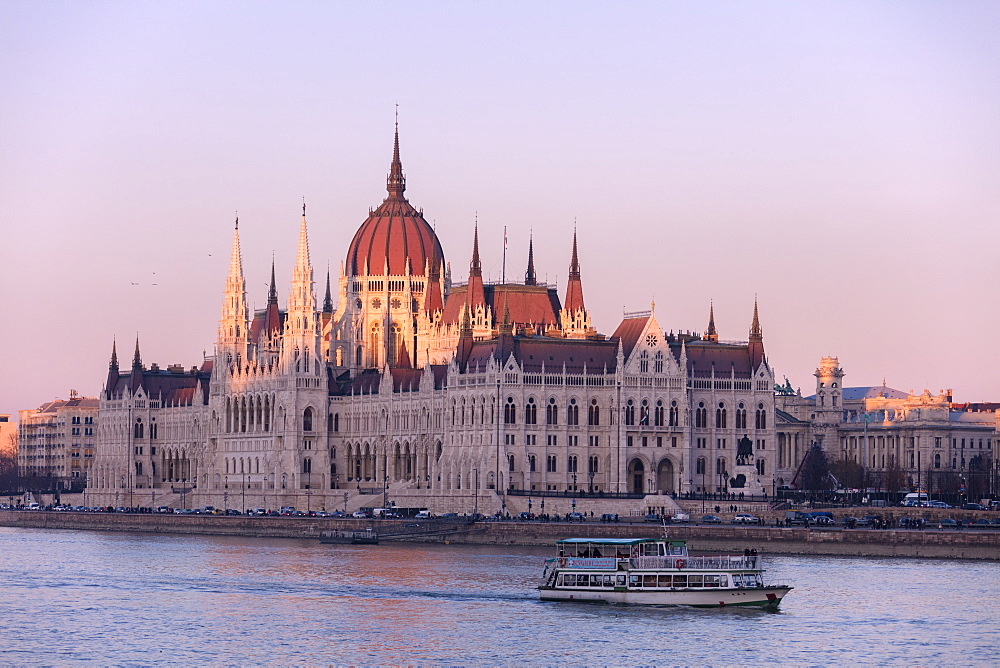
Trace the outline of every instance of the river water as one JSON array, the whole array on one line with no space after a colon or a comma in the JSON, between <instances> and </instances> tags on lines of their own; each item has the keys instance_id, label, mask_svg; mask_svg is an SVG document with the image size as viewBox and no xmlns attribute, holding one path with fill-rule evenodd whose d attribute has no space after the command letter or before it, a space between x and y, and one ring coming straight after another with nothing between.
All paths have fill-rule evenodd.
<instances>
[{"instance_id":1,"label":"river water","mask_svg":"<svg viewBox=\"0 0 1000 668\"><path fill-rule=\"evenodd\" d=\"M587 604L539 602L534 587L548 549L430 545L330 546L307 540L132 534L0 528L0 662L5 665L260 665L372 664L527 665L759 665L765 663L808 665L997 665L1000 659L1000 564L993 562L788 556L768 558L769 578L796 585L777 612L737 609L643 608Z\"/></svg>"}]
</instances>

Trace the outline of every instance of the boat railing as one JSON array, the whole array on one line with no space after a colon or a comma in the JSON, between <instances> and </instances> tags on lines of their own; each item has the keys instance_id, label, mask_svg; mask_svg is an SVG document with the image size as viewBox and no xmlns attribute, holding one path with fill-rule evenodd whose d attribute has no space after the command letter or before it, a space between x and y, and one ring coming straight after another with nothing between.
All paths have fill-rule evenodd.
<instances>
[{"instance_id":1,"label":"boat railing","mask_svg":"<svg viewBox=\"0 0 1000 668\"><path fill-rule=\"evenodd\" d=\"M630 560L631 569L652 570L673 568L713 570L724 570L757 569L761 567L760 556L728 555L696 556L686 555L682 556L669 556L663 557L657 556L635 557Z\"/></svg>"}]
</instances>

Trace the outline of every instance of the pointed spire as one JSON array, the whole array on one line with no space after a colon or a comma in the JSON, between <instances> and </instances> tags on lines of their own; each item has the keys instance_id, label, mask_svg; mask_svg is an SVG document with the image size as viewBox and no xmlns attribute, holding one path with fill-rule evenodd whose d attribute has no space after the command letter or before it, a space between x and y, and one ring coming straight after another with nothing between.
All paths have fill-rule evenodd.
<instances>
[{"instance_id":1,"label":"pointed spire","mask_svg":"<svg viewBox=\"0 0 1000 668\"><path fill-rule=\"evenodd\" d=\"M272 267L270 283L268 300L268 304L277 304L277 292L276 288L275 267L275 263L272 257Z\"/></svg>"},{"instance_id":2,"label":"pointed spire","mask_svg":"<svg viewBox=\"0 0 1000 668\"><path fill-rule=\"evenodd\" d=\"M483 285L478 236L478 223L476 223L474 234L474 246L472 259L470 265L470 272L467 290L467 305L471 308L485 304L485 293Z\"/></svg>"},{"instance_id":3,"label":"pointed spire","mask_svg":"<svg viewBox=\"0 0 1000 668\"><path fill-rule=\"evenodd\" d=\"M303 199L303 211L300 224L296 262L294 266L288 301L288 322L285 328L300 333L309 333L315 331L315 321L316 301L314 291L313 271L310 256L305 203Z\"/></svg>"},{"instance_id":4,"label":"pointed spire","mask_svg":"<svg viewBox=\"0 0 1000 668\"><path fill-rule=\"evenodd\" d=\"M118 371L119 366L116 349L116 340L113 340L113 346L109 369L113 371Z\"/></svg>"},{"instance_id":5,"label":"pointed spire","mask_svg":"<svg viewBox=\"0 0 1000 668\"><path fill-rule=\"evenodd\" d=\"M529 249L527 270L525 276L525 285L537 285L537 278L534 264L533 251L533 235L529 237Z\"/></svg>"},{"instance_id":6,"label":"pointed spire","mask_svg":"<svg viewBox=\"0 0 1000 668\"><path fill-rule=\"evenodd\" d=\"M479 249L478 230L478 222L476 222L474 230L474 246L472 260L470 266L470 276L472 271L481 277L481 265Z\"/></svg>"},{"instance_id":7,"label":"pointed spire","mask_svg":"<svg viewBox=\"0 0 1000 668\"><path fill-rule=\"evenodd\" d=\"M442 290L441 285L441 262L436 258L432 258L429 264L429 275L426 294L424 304L424 311L428 316L432 316L435 312L442 311L444 307Z\"/></svg>"},{"instance_id":8,"label":"pointed spire","mask_svg":"<svg viewBox=\"0 0 1000 668\"><path fill-rule=\"evenodd\" d=\"M333 308L331 286L330 272L328 267L326 279L326 289L323 307L323 313L333 313Z\"/></svg>"},{"instance_id":9,"label":"pointed spire","mask_svg":"<svg viewBox=\"0 0 1000 668\"><path fill-rule=\"evenodd\" d=\"M751 326L749 335L748 352L750 356L752 368L756 369L759 365L765 361L765 356L763 342L763 338L759 320L757 301L755 296L753 320Z\"/></svg>"},{"instance_id":10,"label":"pointed spire","mask_svg":"<svg viewBox=\"0 0 1000 668\"><path fill-rule=\"evenodd\" d=\"M403 173L400 157L399 144L398 119L398 107L397 105L395 129L393 157L389 174L387 178L387 189L391 198L398 199L403 199L403 194L405 190L405 177Z\"/></svg>"},{"instance_id":11,"label":"pointed spire","mask_svg":"<svg viewBox=\"0 0 1000 668\"><path fill-rule=\"evenodd\" d=\"M577 233L574 225L573 245L572 250L572 255L569 273L569 280L580 280L580 269L578 257L577 240Z\"/></svg>"},{"instance_id":12,"label":"pointed spire","mask_svg":"<svg viewBox=\"0 0 1000 668\"><path fill-rule=\"evenodd\" d=\"M140 352L138 335L137 334L136 341L133 362L133 369L137 368L141 369L142 365Z\"/></svg>"},{"instance_id":13,"label":"pointed spire","mask_svg":"<svg viewBox=\"0 0 1000 668\"><path fill-rule=\"evenodd\" d=\"M714 318L714 302L710 302L710 314L708 328L706 335L706 340L716 342L718 342L719 339Z\"/></svg>"},{"instance_id":14,"label":"pointed spire","mask_svg":"<svg viewBox=\"0 0 1000 668\"><path fill-rule=\"evenodd\" d=\"M574 229L572 253L567 286L566 300L563 308L570 313L585 309L582 288L581 276L578 255L576 230Z\"/></svg>"},{"instance_id":15,"label":"pointed spire","mask_svg":"<svg viewBox=\"0 0 1000 668\"><path fill-rule=\"evenodd\" d=\"M753 318L749 335L751 340L758 339L762 339L762 333L759 321L758 308L758 304L755 296Z\"/></svg>"}]
</instances>

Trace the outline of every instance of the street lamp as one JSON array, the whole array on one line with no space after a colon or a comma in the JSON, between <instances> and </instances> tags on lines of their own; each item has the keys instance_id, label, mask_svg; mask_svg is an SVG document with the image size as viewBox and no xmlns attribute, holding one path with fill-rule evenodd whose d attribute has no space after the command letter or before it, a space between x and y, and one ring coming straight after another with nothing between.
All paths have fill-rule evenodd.
<instances>
[{"instance_id":1,"label":"street lamp","mask_svg":"<svg viewBox=\"0 0 1000 668\"><path fill-rule=\"evenodd\" d=\"M478 468L472 470L475 472L474 493L474 510L473 514L474 518L478 515L478 499L479 477L479 472Z\"/></svg>"},{"instance_id":2,"label":"street lamp","mask_svg":"<svg viewBox=\"0 0 1000 668\"><path fill-rule=\"evenodd\" d=\"M249 475L246 474L244 484L241 491L242 492L242 496L243 514L246 515L246 507L245 496L246 490L249 484Z\"/></svg>"},{"instance_id":3,"label":"street lamp","mask_svg":"<svg viewBox=\"0 0 1000 668\"><path fill-rule=\"evenodd\" d=\"M265 512L267 511L266 494L266 489L268 477L265 473L262 480L262 490L263 504Z\"/></svg>"},{"instance_id":4,"label":"street lamp","mask_svg":"<svg viewBox=\"0 0 1000 668\"><path fill-rule=\"evenodd\" d=\"M594 490L593 485L593 481L595 476L595 472L591 466L589 473L589 491L592 495Z\"/></svg>"}]
</instances>

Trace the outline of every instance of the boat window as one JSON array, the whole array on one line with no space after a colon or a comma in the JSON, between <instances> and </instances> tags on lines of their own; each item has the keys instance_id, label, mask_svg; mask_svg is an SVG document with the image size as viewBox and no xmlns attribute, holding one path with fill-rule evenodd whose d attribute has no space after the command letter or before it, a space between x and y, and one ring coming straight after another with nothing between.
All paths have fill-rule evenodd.
<instances>
[{"instance_id":1,"label":"boat window","mask_svg":"<svg viewBox=\"0 0 1000 668\"><path fill-rule=\"evenodd\" d=\"M662 544L654 543L647 543L642 545L642 552L643 556L657 556L662 555Z\"/></svg>"},{"instance_id":2,"label":"boat window","mask_svg":"<svg viewBox=\"0 0 1000 668\"><path fill-rule=\"evenodd\" d=\"M561 574L557 576L556 582L556 586L563 586L564 584L564 576L565 575Z\"/></svg>"},{"instance_id":3,"label":"boat window","mask_svg":"<svg viewBox=\"0 0 1000 668\"><path fill-rule=\"evenodd\" d=\"M624 587L626 584L626 579L624 575L619 575L615 576L616 580L616 583L615 583L617 587Z\"/></svg>"},{"instance_id":4,"label":"boat window","mask_svg":"<svg viewBox=\"0 0 1000 668\"><path fill-rule=\"evenodd\" d=\"M657 576L654 574L643 575L643 581L642 586L647 588L656 586L656 580Z\"/></svg>"},{"instance_id":5,"label":"boat window","mask_svg":"<svg viewBox=\"0 0 1000 668\"><path fill-rule=\"evenodd\" d=\"M572 587L576 585L576 578L575 574L564 574L564 585Z\"/></svg>"},{"instance_id":6,"label":"boat window","mask_svg":"<svg viewBox=\"0 0 1000 668\"><path fill-rule=\"evenodd\" d=\"M687 587L687 575L673 575L673 587L678 588L682 588Z\"/></svg>"},{"instance_id":7,"label":"boat window","mask_svg":"<svg viewBox=\"0 0 1000 668\"><path fill-rule=\"evenodd\" d=\"M688 575L688 587L703 587L703 575Z\"/></svg>"},{"instance_id":8,"label":"boat window","mask_svg":"<svg viewBox=\"0 0 1000 668\"><path fill-rule=\"evenodd\" d=\"M601 582L602 576L597 574L590 574L590 586L597 587L601 587Z\"/></svg>"},{"instance_id":9,"label":"boat window","mask_svg":"<svg viewBox=\"0 0 1000 668\"><path fill-rule=\"evenodd\" d=\"M658 577L658 587L664 588L665 587L672 587L672 576L668 574L667 575L661 574Z\"/></svg>"},{"instance_id":10,"label":"boat window","mask_svg":"<svg viewBox=\"0 0 1000 668\"><path fill-rule=\"evenodd\" d=\"M721 578L724 576L716 575L704 575L704 587L717 587L721 586Z\"/></svg>"},{"instance_id":11,"label":"boat window","mask_svg":"<svg viewBox=\"0 0 1000 668\"><path fill-rule=\"evenodd\" d=\"M641 586L641 576L637 575L629 575L629 587L635 588Z\"/></svg>"},{"instance_id":12,"label":"boat window","mask_svg":"<svg viewBox=\"0 0 1000 668\"><path fill-rule=\"evenodd\" d=\"M610 575L603 575L603 587L613 587L613 580L614 576Z\"/></svg>"}]
</instances>

